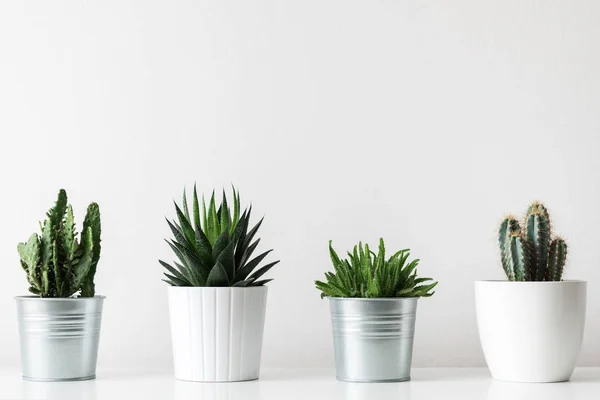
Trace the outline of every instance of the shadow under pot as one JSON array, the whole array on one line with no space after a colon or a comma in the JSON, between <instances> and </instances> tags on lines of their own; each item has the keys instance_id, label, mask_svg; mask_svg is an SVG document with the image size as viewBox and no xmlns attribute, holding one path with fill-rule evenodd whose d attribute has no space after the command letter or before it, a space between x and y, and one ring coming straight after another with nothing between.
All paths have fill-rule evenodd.
<instances>
[{"instance_id":1,"label":"shadow under pot","mask_svg":"<svg viewBox=\"0 0 600 400\"><path fill-rule=\"evenodd\" d=\"M546 281L542 282L504 281L476 281L475 286L475 296L477 320L481 343L485 358L492 375L496 380L518 382L557 382L569 380L575 367L582 342L585 323L587 283L583 281Z\"/></svg>"},{"instance_id":2,"label":"shadow under pot","mask_svg":"<svg viewBox=\"0 0 600 400\"><path fill-rule=\"evenodd\" d=\"M259 375L267 295L268 288L264 286L248 287L181 287L173 286L168 288L169 306L175 377L180 380L207 382L223 382L244 381L258 379Z\"/></svg>"},{"instance_id":3,"label":"shadow under pot","mask_svg":"<svg viewBox=\"0 0 600 400\"><path fill-rule=\"evenodd\" d=\"M24 379L36 381L68 381L95 379L104 295L86 298L43 298L36 296L16 296L21 351L22 373Z\"/></svg>"},{"instance_id":4,"label":"shadow under pot","mask_svg":"<svg viewBox=\"0 0 600 400\"><path fill-rule=\"evenodd\" d=\"M379 299L329 297L331 314L337 379L342 381L363 382L394 382L410 380L416 312L418 298L377 298Z\"/></svg>"}]
</instances>

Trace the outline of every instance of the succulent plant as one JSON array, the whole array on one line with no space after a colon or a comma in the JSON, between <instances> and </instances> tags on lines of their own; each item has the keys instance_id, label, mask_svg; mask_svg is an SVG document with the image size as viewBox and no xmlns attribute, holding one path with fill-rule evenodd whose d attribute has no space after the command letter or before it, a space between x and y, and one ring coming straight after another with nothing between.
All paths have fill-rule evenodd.
<instances>
[{"instance_id":1,"label":"succulent plant","mask_svg":"<svg viewBox=\"0 0 600 400\"><path fill-rule=\"evenodd\" d=\"M533 202L527 210L523 223L524 231L517 219L512 216L506 217L500 225L499 234L499 244L502 266L507 276L510 281L561 281L567 254L567 246L564 240L558 237L553 238L551 232L551 223L548 211L544 205L538 202Z\"/></svg>"},{"instance_id":2,"label":"succulent plant","mask_svg":"<svg viewBox=\"0 0 600 400\"><path fill-rule=\"evenodd\" d=\"M224 190L221 204L216 207L214 190L207 206L203 196L201 204L202 213L195 184L194 184L192 211L191 217L189 211L186 192L184 188L182 208L175 203L177 220L167 222L174 236L173 240L166 240L179 260L171 265L161 260L160 264L167 270L164 281L173 286L202 286L225 287L229 286L242 287L263 285L273 279L259 279L280 261L271 262L256 269L272 250L266 251L250 260L260 241L254 238L263 221L264 217L250 230L251 206L240 214L240 195L233 187L233 210L229 205Z\"/></svg>"},{"instance_id":3,"label":"succulent plant","mask_svg":"<svg viewBox=\"0 0 600 400\"><path fill-rule=\"evenodd\" d=\"M94 278L101 251L100 240L101 228L99 207L96 203L92 203L88 206L79 242L77 238L73 210L68 203L66 191L62 188L58 194L58 198L53 208L48 211L46 220L40 224L41 230L41 235L34 233L27 242L19 243L18 248L21 265L25 272L30 286L29 291L42 297L70 297L79 293L81 297L93 297L95 293Z\"/></svg>"},{"instance_id":4,"label":"succulent plant","mask_svg":"<svg viewBox=\"0 0 600 400\"><path fill-rule=\"evenodd\" d=\"M332 241L329 242L329 252L335 271L325 273L327 282L315 281L316 287L322 292L320 297L377 298L410 297L429 297L436 293L431 291L439 282L432 282L432 278L418 278L416 269L420 259L413 260L407 263L410 253L409 249L400 250L386 260L385 253L384 240L380 238L378 253L371 251L368 244L355 246L352 252L348 252L349 259L341 260L332 247Z\"/></svg>"}]
</instances>

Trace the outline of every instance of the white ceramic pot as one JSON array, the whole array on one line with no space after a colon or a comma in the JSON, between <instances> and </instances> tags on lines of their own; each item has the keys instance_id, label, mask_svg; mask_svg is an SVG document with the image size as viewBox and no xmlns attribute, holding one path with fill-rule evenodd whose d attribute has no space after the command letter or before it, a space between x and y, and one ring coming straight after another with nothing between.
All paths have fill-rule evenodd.
<instances>
[{"instance_id":1,"label":"white ceramic pot","mask_svg":"<svg viewBox=\"0 0 600 400\"><path fill-rule=\"evenodd\" d=\"M580 351L585 323L587 282L581 281L534 282L478 281L475 284L475 296L476 310L480 339L487 364L493 377L498 380L518 382L557 382L569 380L574 368Z\"/></svg>"},{"instance_id":2,"label":"white ceramic pot","mask_svg":"<svg viewBox=\"0 0 600 400\"><path fill-rule=\"evenodd\" d=\"M175 377L181 380L211 382L220 382L243 381L257 379L259 375L267 293L267 286L245 288L237 287L169 287L169 303Z\"/></svg>"}]
</instances>

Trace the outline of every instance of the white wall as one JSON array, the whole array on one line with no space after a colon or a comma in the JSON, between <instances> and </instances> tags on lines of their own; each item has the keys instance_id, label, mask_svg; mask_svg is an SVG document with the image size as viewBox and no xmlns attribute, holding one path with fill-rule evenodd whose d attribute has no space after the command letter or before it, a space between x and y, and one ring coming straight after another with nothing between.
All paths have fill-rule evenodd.
<instances>
[{"instance_id":1,"label":"white wall","mask_svg":"<svg viewBox=\"0 0 600 400\"><path fill-rule=\"evenodd\" d=\"M600 229L600 184L596 175L600 167L600 3L592 0L566 1L271 0L1 1L0 7L0 168L2 179L0 238L0 318L0 364L18 364L18 340L13 296L26 293L27 283L18 263L16 244L31 235L61 186L67 189L80 222L89 201L99 202L103 216L103 252L97 279L98 292L107 295L99 366L138 364L146 366L171 365L166 292L157 258L173 259L163 238L170 235L163 216L173 217L172 200L195 181L205 191L235 183L246 202L252 200L256 216L266 214L261 237L282 264L271 275L263 359L263 366L333 366L328 306L312 285L329 267L327 239L342 251L360 240L374 242L384 236L390 249L409 246L422 261L421 273L441 281L436 296L420 301L414 359L416 366L484 365L474 320L473 280L502 278L495 242L496 225L506 212L522 212L532 199L543 199L553 212L556 228L570 241L570 257L566 278L589 279L588 325L580 365L600 365Z\"/></svg>"}]
</instances>

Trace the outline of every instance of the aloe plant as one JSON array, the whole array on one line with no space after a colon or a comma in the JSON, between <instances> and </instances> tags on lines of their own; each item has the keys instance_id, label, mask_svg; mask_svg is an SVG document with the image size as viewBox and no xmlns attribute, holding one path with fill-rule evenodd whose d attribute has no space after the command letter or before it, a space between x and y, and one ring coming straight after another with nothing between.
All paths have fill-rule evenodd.
<instances>
[{"instance_id":1,"label":"aloe plant","mask_svg":"<svg viewBox=\"0 0 600 400\"><path fill-rule=\"evenodd\" d=\"M499 244L502 266L509 281L561 281L567 255L567 245L561 237L552 237L550 216L546 206L536 201L529 206L523 221L524 231L516 218L512 216L506 217L501 224L499 230Z\"/></svg>"},{"instance_id":2,"label":"aloe plant","mask_svg":"<svg viewBox=\"0 0 600 400\"><path fill-rule=\"evenodd\" d=\"M179 261L171 264L161 260L158 261L167 271L163 280L173 286L211 286L222 287L231 286L240 287L264 285L273 279L259 279L280 261L274 261L259 267L261 263L272 250L268 250L250 259L261 240L254 238L263 221L264 217L250 229L251 205L240 214L240 199L239 192L232 188L233 196L231 208L224 190L220 206L216 206L214 190L209 201L199 200L195 184L192 199L192 214L188 206L188 197L184 188L182 207L175 203L177 220L167 222L175 238L167 241Z\"/></svg>"},{"instance_id":3,"label":"aloe plant","mask_svg":"<svg viewBox=\"0 0 600 400\"><path fill-rule=\"evenodd\" d=\"M91 203L88 207L79 241L78 242L72 206L68 204L67 194L65 190L61 189L58 194L58 198L54 206L48 211L46 220L40 224L41 230L41 236L35 233L31 235L28 241L18 244L18 249L21 265L25 272L30 286L29 291L42 297L70 297L79 293L81 297L93 297L95 293L94 277L101 250L100 240L101 228L99 206L95 203Z\"/></svg>"},{"instance_id":4,"label":"aloe plant","mask_svg":"<svg viewBox=\"0 0 600 400\"><path fill-rule=\"evenodd\" d=\"M329 248L330 256L335 272L326 272L326 282L316 280L315 285L321 292L321 297L376 298L411 297L429 297L433 295L432 289L436 286L438 282L433 282L431 278L421 278L417 276L417 267L420 259L415 259L409 262L410 249L400 250L386 260L384 241L380 238L378 253L372 252L367 244L359 243L352 252L348 252L348 259L341 260L329 241Z\"/></svg>"}]
</instances>

